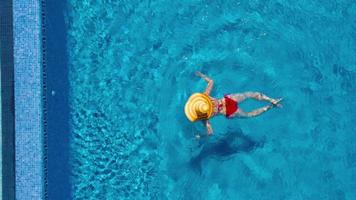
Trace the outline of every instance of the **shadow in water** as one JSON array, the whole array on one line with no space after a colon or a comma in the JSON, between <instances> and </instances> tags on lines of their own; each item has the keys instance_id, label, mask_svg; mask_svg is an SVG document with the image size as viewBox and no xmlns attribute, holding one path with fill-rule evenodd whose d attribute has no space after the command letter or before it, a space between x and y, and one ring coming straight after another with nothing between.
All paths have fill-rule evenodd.
<instances>
[{"instance_id":1,"label":"shadow in water","mask_svg":"<svg viewBox=\"0 0 356 200\"><path fill-rule=\"evenodd\" d=\"M46 0L46 44L47 54L46 58L47 66L47 101L48 113L47 117L48 147L48 189L48 198L61 200L64 199L71 199L70 171L69 156L69 138L70 134L69 125L69 115L70 111L68 98L69 94L68 67L67 48L67 31L64 14L66 9L66 1Z\"/></svg>"},{"instance_id":2,"label":"shadow in water","mask_svg":"<svg viewBox=\"0 0 356 200\"><path fill-rule=\"evenodd\" d=\"M232 158L230 157L240 152L250 152L257 148L262 147L265 141L255 141L250 136L244 135L241 129L238 130L232 130L227 132L223 137L216 140L216 141L205 143L199 153L190 160L190 164L193 169L201 173L201 166L203 161L208 158L213 158L222 160Z\"/></svg>"}]
</instances>

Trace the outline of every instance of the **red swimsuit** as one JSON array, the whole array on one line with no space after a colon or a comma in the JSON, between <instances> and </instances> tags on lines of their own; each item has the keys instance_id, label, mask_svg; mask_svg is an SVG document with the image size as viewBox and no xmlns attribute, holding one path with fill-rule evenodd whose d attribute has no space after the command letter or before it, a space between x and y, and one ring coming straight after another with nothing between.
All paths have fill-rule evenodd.
<instances>
[{"instance_id":1,"label":"red swimsuit","mask_svg":"<svg viewBox=\"0 0 356 200\"><path fill-rule=\"evenodd\" d=\"M237 101L236 101L232 99L227 95L224 96L225 100L226 112L226 117L229 117L233 114L238 110L238 105Z\"/></svg>"},{"instance_id":2,"label":"red swimsuit","mask_svg":"<svg viewBox=\"0 0 356 200\"><path fill-rule=\"evenodd\" d=\"M226 117L228 117L228 118L235 113L238 109L238 102L229 97L229 95L226 95L224 96L225 100L226 113ZM218 107L218 110L221 111L222 109L222 105L221 103Z\"/></svg>"}]
</instances>

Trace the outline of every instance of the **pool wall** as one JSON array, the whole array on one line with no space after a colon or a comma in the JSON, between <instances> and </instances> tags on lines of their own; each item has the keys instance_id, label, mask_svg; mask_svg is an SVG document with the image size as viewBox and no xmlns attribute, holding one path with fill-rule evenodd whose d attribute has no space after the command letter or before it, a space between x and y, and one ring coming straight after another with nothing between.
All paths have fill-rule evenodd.
<instances>
[{"instance_id":1,"label":"pool wall","mask_svg":"<svg viewBox=\"0 0 356 200\"><path fill-rule=\"evenodd\" d=\"M10 200L15 198L15 148L15 137L14 103L14 74L13 39L13 35L12 0L2 0L0 4L0 52L1 56L0 60L1 86L1 129L1 143L0 147L2 148L1 153L1 167L0 184L1 188L0 199Z\"/></svg>"},{"instance_id":2,"label":"pool wall","mask_svg":"<svg viewBox=\"0 0 356 200\"><path fill-rule=\"evenodd\" d=\"M45 99L43 95L42 58L42 50L41 17L42 15L41 10L42 2L38 0L13 0L13 22L14 44L14 82L15 114L15 178L16 186L15 191L16 199L22 200L33 199L44 199L45 195L45 175L44 136L43 99Z\"/></svg>"},{"instance_id":3,"label":"pool wall","mask_svg":"<svg viewBox=\"0 0 356 200\"><path fill-rule=\"evenodd\" d=\"M47 109L46 126L44 129L48 131L48 148L47 152L48 158L47 164L48 168L48 199L55 200L72 199L71 168L69 163L70 157L70 137L71 133L69 123L70 122L69 93L69 83L67 45L67 27L65 22L67 10L67 1L46 0L45 13L48 13L45 20L46 28L43 34L46 38L42 45L46 48L46 64L43 64L48 80L43 82L46 83L48 90L47 94L48 98L46 103Z\"/></svg>"}]
</instances>

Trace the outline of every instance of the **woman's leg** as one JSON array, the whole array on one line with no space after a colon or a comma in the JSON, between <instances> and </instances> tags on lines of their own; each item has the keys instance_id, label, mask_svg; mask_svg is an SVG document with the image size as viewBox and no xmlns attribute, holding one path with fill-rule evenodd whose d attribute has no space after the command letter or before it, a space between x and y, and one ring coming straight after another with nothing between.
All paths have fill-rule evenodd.
<instances>
[{"instance_id":1,"label":"woman's leg","mask_svg":"<svg viewBox=\"0 0 356 200\"><path fill-rule=\"evenodd\" d=\"M231 117L236 117L234 116L241 117L247 117L245 118L251 117L255 117L259 115L260 115L273 107L273 105L269 105L258 109L252 110L254 111L246 112L244 111L239 108L237 112L232 115Z\"/></svg>"},{"instance_id":2,"label":"woman's leg","mask_svg":"<svg viewBox=\"0 0 356 200\"><path fill-rule=\"evenodd\" d=\"M272 103L276 101L276 100L273 99L259 92L243 92L245 93L232 94L230 95L235 101L240 102L241 102L247 99L248 98L252 98L260 101L264 100Z\"/></svg>"}]
</instances>

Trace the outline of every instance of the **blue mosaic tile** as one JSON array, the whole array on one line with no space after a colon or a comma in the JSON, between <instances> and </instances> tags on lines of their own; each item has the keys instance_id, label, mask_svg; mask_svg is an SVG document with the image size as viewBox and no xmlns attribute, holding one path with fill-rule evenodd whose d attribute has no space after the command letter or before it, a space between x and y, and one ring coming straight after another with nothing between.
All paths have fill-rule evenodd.
<instances>
[{"instance_id":1,"label":"blue mosaic tile","mask_svg":"<svg viewBox=\"0 0 356 200\"><path fill-rule=\"evenodd\" d=\"M23 200L43 199L43 145L42 126L41 77L41 20L40 1L34 0L17 0L13 1L14 40L15 95L15 131L16 139L15 143L16 149L16 199Z\"/></svg>"}]
</instances>

